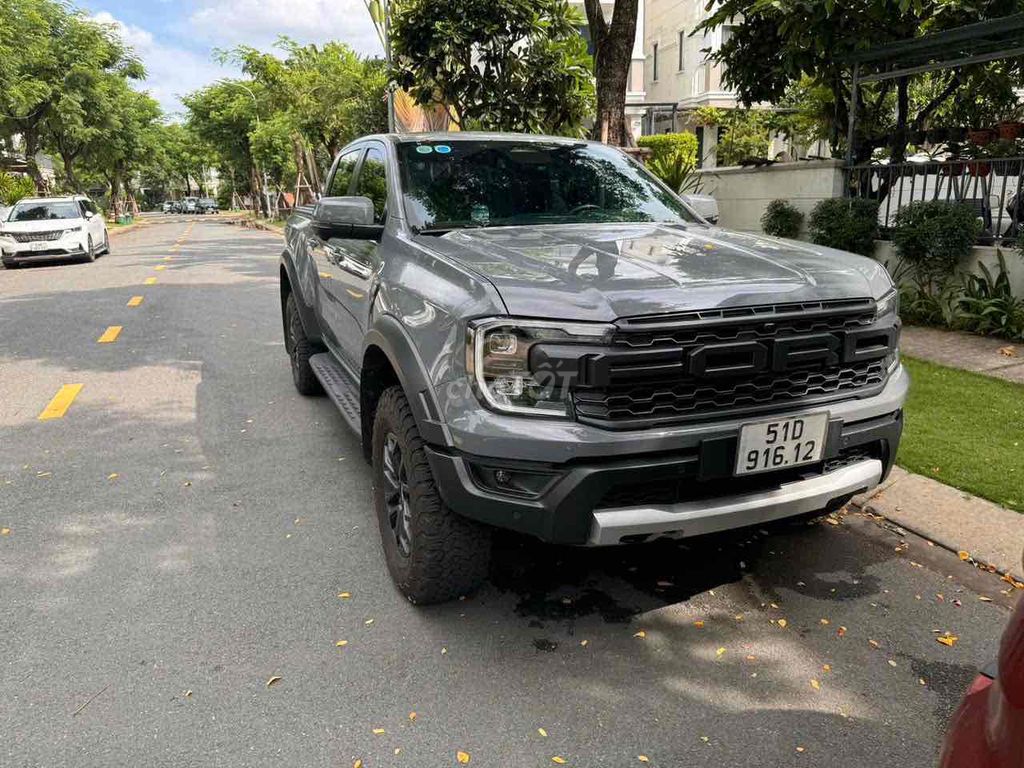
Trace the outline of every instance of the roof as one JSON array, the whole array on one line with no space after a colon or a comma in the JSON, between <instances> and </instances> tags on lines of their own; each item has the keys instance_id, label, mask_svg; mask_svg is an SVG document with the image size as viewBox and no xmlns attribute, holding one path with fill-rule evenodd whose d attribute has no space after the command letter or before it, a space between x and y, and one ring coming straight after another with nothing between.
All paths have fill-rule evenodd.
<instances>
[{"instance_id":1,"label":"roof","mask_svg":"<svg viewBox=\"0 0 1024 768\"><path fill-rule=\"evenodd\" d=\"M452 132L430 132L401 134L393 133L362 137L366 139L375 138L400 143L440 141L450 142L465 141L512 141L536 143L597 143L588 140L562 136L543 135L508 132L456 131Z\"/></svg>"},{"instance_id":2,"label":"roof","mask_svg":"<svg viewBox=\"0 0 1024 768\"><path fill-rule=\"evenodd\" d=\"M88 198L83 195L70 195L68 196L32 197L23 198L17 202L19 203L30 202L41 202L45 203L56 202L74 202L80 200L87 200Z\"/></svg>"}]
</instances>

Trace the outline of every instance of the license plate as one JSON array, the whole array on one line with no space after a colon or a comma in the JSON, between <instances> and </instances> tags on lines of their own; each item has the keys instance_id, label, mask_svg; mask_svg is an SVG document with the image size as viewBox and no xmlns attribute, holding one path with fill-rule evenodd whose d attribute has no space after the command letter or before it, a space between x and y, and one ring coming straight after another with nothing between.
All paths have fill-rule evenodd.
<instances>
[{"instance_id":1,"label":"license plate","mask_svg":"<svg viewBox=\"0 0 1024 768\"><path fill-rule=\"evenodd\" d=\"M31 243L30 248L33 251L37 251L46 250L50 245L45 241L36 241Z\"/></svg>"},{"instance_id":2,"label":"license plate","mask_svg":"<svg viewBox=\"0 0 1024 768\"><path fill-rule=\"evenodd\" d=\"M741 427L737 453L735 475L744 475L776 470L818 462L822 458L829 417L828 412L747 424Z\"/></svg>"}]
</instances>

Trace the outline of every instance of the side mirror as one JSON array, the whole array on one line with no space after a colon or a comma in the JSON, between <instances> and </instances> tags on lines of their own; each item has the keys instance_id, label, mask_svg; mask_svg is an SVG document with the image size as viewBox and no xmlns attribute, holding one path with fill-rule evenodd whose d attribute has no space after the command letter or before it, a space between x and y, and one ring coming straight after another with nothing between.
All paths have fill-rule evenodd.
<instances>
[{"instance_id":1,"label":"side mirror","mask_svg":"<svg viewBox=\"0 0 1024 768\"><path fill-rule=\"evenodd\" d=\"M340 238L379 240L383 232L383 226L374 223L374 206L372 200L364 196L343 196L341 197L325 197L318 201L314 209L312 225L318 236L323 239Z\"/></svg>"},{"instance_id":2,"label":"side mirror","mask_svg":"<svg viewBox=\"0 0 1024 768\"><path fill-rule=\"evenodd\" d=\"M85 219L88 220L93 218L95 214L93 212L89 211L85 211L84 216Z\"/></svg>"}]
</instances>

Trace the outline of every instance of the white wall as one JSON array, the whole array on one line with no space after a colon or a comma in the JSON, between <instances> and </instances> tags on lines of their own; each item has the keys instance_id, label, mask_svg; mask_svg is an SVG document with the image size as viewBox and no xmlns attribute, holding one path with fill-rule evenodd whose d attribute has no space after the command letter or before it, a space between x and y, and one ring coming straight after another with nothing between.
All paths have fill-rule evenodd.
<instances>
[{"instance_id":1,"label":"white wall","mask_svg":"<svg viewBox=\"0 0 1024 768\"><path fill-rule=\"evenodd\" d=\"M714 196L719 204L721 227L743 231L761 232L760 220L768 204L775 199L786 200L807 216L815 204L822 199L843 196L843 179L842 162L838 160L780 163L760 168L722 167L699 171L703 184L702 193Z\"/></svg>"}]
</instances>

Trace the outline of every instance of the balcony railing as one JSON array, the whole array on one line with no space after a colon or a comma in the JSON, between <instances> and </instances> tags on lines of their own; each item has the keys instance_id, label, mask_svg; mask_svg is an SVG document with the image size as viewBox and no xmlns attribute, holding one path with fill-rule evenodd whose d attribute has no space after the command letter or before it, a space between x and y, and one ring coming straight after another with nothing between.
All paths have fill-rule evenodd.
<instances>
[{"instance_id":1,"label":"balcony railing","mask_svg":"<svg viewBox=\"0 0 1024 768\"><path fill-rule=\"evenodd\" d=\"M849 196L879 200L879 223L884 237L889 237L897 211L912 202L927 200L957 202L974 207L982 227L978 240L979 244L1007 244L1017 241L1024 226L1024 204L1020 192L1024 184L1024 157L988 159L960 159L939 161L860 165L847 168L847 187Z\"/></svg>"}]
</instances>

